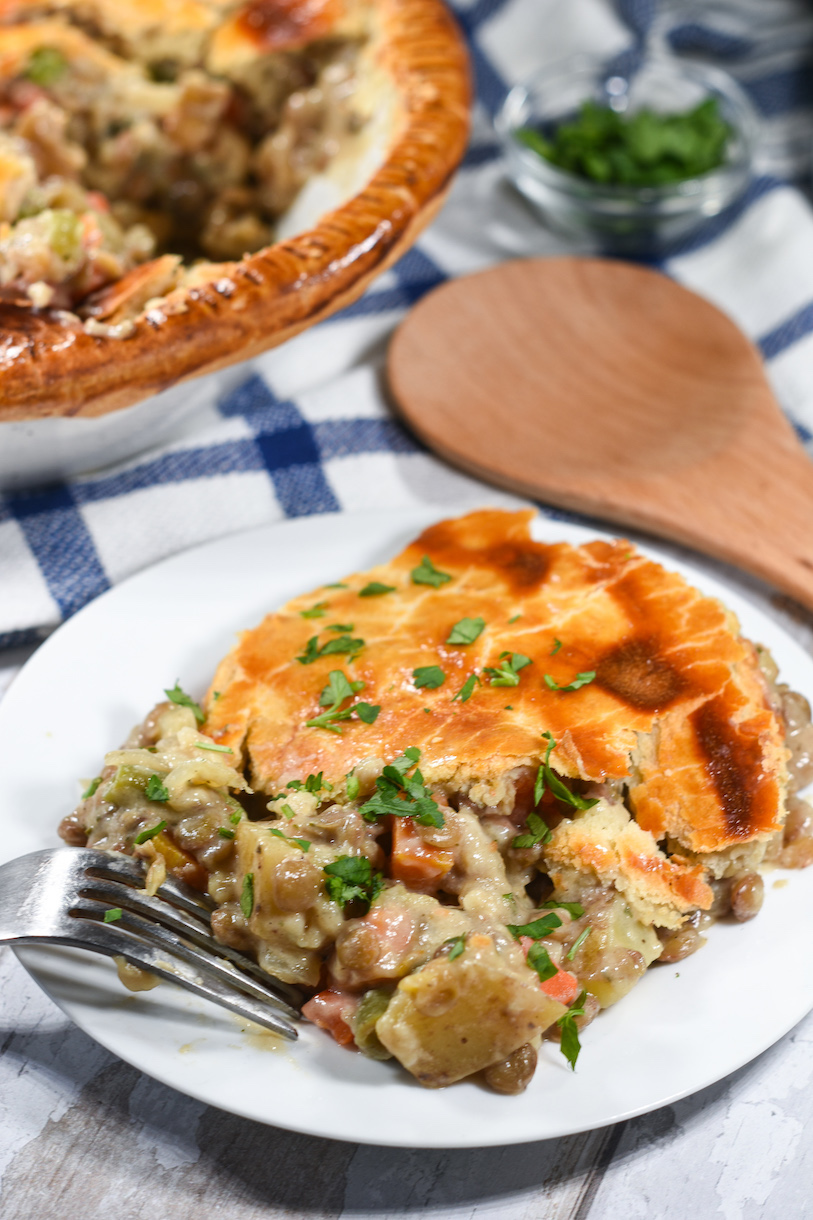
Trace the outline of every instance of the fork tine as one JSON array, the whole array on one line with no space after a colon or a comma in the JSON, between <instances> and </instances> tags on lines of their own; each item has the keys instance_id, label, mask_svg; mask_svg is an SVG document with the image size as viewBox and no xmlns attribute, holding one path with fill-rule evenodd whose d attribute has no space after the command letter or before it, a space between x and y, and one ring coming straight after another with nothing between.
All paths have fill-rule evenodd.
<instances>
[{"instance_id":1,"label":"fork tine","mask_svg":"<svg viewBox=\"0 0 813 1220\"><path fill-rule=\"evenodd\" d=\"M248 973L265 988L275 991L296 1009L300 1006L304 998L296 987L273 978L254 961L245 954L212 938L210 934L211 911L217 907L213 900L177 879L168 877L156 892L155 901L149 905L153 917L180 932L180 926L170 921L170 915L179 908L184 912L205 923L209 936L196 925L185 924L182 933L207 950L229 960L242 971ZM104 878L114 883L118 882L127 887L132 895L133 890L148 898L143 889L145 872L139 861L127 856L81 848L81 855L86 858L85 871L94 878ZM112 905L132 905L121 890L117 895L111 897ZM167 906L159 901L165 899Z\"/></svg>"},{"instance_id":2,"label":"fork tine","mask_svg":"<svg viewBox=\"0 0 813 1220\"><path fill-rule=\"evenodd\" d=\"M17 937L16 944L39 943L67 944L111 957L123 956L134 965L182 988L232 1011L244 1019L254 1021L289 1041L297 1040L298 1033L291 1023L275 1011L268 999L259 1002L235 989L232 980L226 986L210 975L202 977L196 966L179 958L166 948L157 948L115 924L106 924L89 920L66 920L76 926L76 935L68 931L60 934Z\"/></svg>"},{"instance_id":3,"label":"fork tine","mask_svg":"<svg viewBox=\"0 0 813 1220\"><path fill-rule=\"evenodd\" d=\"M231 962L241 972L234 977L241 979L251 976L253 986L244 989L257 997L269 995L285 1004L286 1008L295 1009L301 1005L302 997L296 990L264 972L245 955L220 943L198 923L197 919L175 909L161 899L118 883L105 880L91 879L80 885L79 892L82 897L130 910L162 925L166 928L190 941L208 954Z\"/></svg>"},{"instance_id":4,"label":"fork tine","mask_svg":"<svg viewBox=\"0 0 813 1220\"><path fill-rule=\"evenodd\" d=\"M299 1013L284 999L231 966L227 965L220 959L189 944L169 927L154 922L152 918L145 918L134 909L123 908L121 917L112 924L103 925L109 928L122 928L136 935L148 944L181 959L197 969L204 976L215 979L225 986L239 989L254 999L277 1008L287 1016L299 1020ZM85 921L103 922L107 907L83 900L71 905L70 914ZM103 900L106 904L109 900L106 895ZM147 907L150 917L153 912Z\"/></svg>"}]
</instances>

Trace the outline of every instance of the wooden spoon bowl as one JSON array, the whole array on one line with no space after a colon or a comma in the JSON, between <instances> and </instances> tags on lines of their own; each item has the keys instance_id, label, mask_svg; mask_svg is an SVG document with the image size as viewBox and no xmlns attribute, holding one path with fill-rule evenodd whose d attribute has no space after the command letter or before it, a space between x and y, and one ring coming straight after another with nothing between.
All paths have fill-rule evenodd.
<instances>
[{"instance_id":1,"label":"wooden spoon bowl","mask_svg":"<svg viewBox=\"0 0 813 1220\"><path fill-rule=\"evenodd\" d=\"M430 447L461 468L513 491L675 540L756 574L813 609L813 467L769 387L757 349L725 314L702 298L653 270L610 260L567 257L518 261L447 283L425 297L403 322L390 345L388 367L391 390L406 420Z\"/></svg>"}]
</instances>

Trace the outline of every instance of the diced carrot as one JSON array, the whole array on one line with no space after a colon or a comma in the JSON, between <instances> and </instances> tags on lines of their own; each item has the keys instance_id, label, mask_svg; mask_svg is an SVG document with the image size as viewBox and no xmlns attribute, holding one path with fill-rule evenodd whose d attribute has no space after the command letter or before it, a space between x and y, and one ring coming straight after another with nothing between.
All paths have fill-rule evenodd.
<instances>
[{"instance_id":1,"label":"diced carrot","mask_svg":"<svg viewBox=\"0 0 813 1220\"><path fill-rule=\"evenodd\" d=\"M330 1034L342 1046L352 1046L355 1041L350 1023L358 1003L358 997L330 989L326 989L313 997L302 1007L302 1012L305 1017Z\"/></svg>"},{"instance_id":2,"label":"diced carrot","mask_svg":"<svg viewBox=\"0 0 813 1220\"><path fill-rule=\"evenodd\" d=\"M422 888L432 887L454 866L454 853L449 850L437 848L428 843L419 835L411 817L393 818L393 841L390 872L393 879Z\"/></svg>"},{"instance_id":3,"label":"diced carrot","mask_svg":"<svg viewBox=\"0 0 813 1220\"><path fill-rule=\"evenodd\" d=\"M177 877L196 889L207 892L209 873L190 853L179 847L165 831L160 831L152 840L157 851L165 858L167 869Z\"/></svg>"},{"instance_id":4,"label":"diced carrot","mask_svg":"<svg viewBox=\"0 0 813 1220\"><path fill-rule=\"evenodd\" d=\"M580 990L578 981L574 975L566 971L559 969L556 975L541 983L541 989L551 998L565 1005L570 1005L576 998Z\"/></svg>"},{"instance_id":5,"label":"diced carrot","mask_svg":"<svg viewBox=\"0 0 813 1220\"><path fill-rule=\"evenodd\" d=\"M574 975L557 967L557 974L540 983L541 989L550 997L566 1005L571 1004L578 994L580 989L578 981ZM527 958L528 951L535 942L531 937L521 936L520 941L521 946Z\"/></svg>"}]
</instances>

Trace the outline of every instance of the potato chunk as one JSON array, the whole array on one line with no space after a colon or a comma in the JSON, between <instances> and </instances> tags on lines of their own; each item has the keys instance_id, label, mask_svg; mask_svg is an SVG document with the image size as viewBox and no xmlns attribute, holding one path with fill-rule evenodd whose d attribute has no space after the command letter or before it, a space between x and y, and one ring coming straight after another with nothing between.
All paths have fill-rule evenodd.
<instances>
[{"instance_id":1,"label":"potato chunk","mask_svg":"<svg viewBox=\"0 0 813 1220\"><path fill-rule=\"evenodd\" d=\"M401 980L386 1012L375 1025L380 1042L426 1087L443 1087L507 1057L566 1012L564 1006L546 996L532 972L511 951L499 952L491 938L480 933L469 936L463 952L452 960L446 955L432 959L427 965Z\"/></svg>"}]
</instances>

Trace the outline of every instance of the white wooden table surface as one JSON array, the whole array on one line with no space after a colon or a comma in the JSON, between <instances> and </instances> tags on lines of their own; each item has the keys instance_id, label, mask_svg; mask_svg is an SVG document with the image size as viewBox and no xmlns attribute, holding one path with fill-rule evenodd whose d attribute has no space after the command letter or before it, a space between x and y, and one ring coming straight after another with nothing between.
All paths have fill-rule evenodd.
<instances>
[{"instance_id":1,"label":"white wooden table surface","mask_svg":"<svg viewBox=\"0 0 813 1220\"><path fill-rule=\"evenodd\" d=\"M278 1217L402 1219L423 1212L442 1220L462 1218L517 1220L803 1220L813 1214L813 1014L752 1064L689 1099L612 1128L557 1140L512 1147L462 1151L387 1150L294 1135L220 1112L173 1091L117 1060L72 1025L31 980L9 950L0 950L0 1218L7 1220L195 1220L274 1220ZM791 607L740 581L736 582L813 652L813 621ZM0 653L0 697L26 656ZM732 1009L749 1003L749 996L732 996Z\"/></svg>"}]
</instances>

